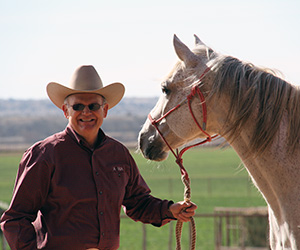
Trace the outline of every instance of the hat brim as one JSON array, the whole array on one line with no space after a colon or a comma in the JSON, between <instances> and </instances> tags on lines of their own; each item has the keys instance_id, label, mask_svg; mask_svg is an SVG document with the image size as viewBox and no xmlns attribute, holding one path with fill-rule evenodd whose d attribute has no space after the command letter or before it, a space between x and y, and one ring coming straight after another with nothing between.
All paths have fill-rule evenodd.
<instances>
[{"instance_id":1,"label":"hat brim","mask_svg":"<svg viewBox=\"0 0 300 250\"><path fill-rule=\"evenodd\" d=\"M70 95L77 94L87 93L96 94L102 95L106 100L107 105L108 103L108 108L110 109L120 102L124 95L125 89L125 87L120 83L116 82L106 86L99 89L91 90L75 90L64 86L58 83L54 82L50 82L47 86L47 93L50 99L58 108L62 109L62 107L64 103L65 98Z\"/></svg>"}]
</instances>

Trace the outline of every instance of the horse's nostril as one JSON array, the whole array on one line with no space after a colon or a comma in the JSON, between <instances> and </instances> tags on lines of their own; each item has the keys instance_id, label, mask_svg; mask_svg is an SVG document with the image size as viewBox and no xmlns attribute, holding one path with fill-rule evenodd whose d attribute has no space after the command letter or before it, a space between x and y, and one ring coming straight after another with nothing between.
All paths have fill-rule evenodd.
<instances>
[{"instance_id":1,"label":"horse's nostril","mask_svg":"<svg viewBox=\"0 0 300 250\"><path fill-rule=\"evenodd\" d=\"M147 141L147 137L146 133L140 132L139 136L138 137L138 143L139 149L143 149L143 147L146 143Z\"/></svg>"}]
</instances>

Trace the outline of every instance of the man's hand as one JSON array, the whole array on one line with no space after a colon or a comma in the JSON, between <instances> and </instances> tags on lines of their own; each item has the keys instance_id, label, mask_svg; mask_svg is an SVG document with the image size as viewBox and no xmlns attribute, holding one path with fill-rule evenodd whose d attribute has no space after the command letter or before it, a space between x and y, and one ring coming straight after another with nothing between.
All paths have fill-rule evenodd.
<instances>
[{"instance_id":1,"label":"man's hand","mask_svg":"<svg viewBox=\"0 0 300 250\"><path fill-rule=\"evenodd\" d=\"M190 221L190 218L195 215L195 210L197 209L197 205L191 202L188 202L183 201L172 204L169 208L169 209L175 218L182 222L186 222Z\"/></svg>"}]
</instances>

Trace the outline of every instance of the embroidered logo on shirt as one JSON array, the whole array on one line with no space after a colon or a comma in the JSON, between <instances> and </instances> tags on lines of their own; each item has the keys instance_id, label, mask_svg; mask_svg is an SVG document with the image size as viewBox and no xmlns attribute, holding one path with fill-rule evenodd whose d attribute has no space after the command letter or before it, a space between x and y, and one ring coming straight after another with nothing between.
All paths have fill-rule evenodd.
<instances>
[{"instance_id":1,"label":"embroidered logo on shirt","mask_svg":"<svg viewBox=\"0 0 300 250\"><path fill-rule=\"evenodd\" d=\"M113 171L116 172L124 172L124 168L120 166L116 166L118 167L113 167Z\"/></svg>"}]
</instances>

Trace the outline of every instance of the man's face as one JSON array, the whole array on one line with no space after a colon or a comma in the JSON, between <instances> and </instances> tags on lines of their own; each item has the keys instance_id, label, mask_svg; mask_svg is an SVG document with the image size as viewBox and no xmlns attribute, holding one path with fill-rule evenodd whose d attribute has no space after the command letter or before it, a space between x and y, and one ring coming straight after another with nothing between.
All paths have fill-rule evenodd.
<instances>
[{"instance_id":1,"label":"man's face","mask_svg":"<svg viewBox=\"0 0 300 250\"><path fill-rule=\"evenodd\" d=\"M75 94L67 97L67 104L63 104L63 109L65 117L69 119L69 123L76 132L83 137L88 141L89 140L97 137L98 131L102 124L104 119L107 115L108 108L108 104L103 104L103 99L100 95L96 94ZM89 104L99 104L101 105L99 109L94 111L89 109ZM79 106L83 106L78 104L86 105L83 110L73 110Z\"/></svg>"}]
</instances>

